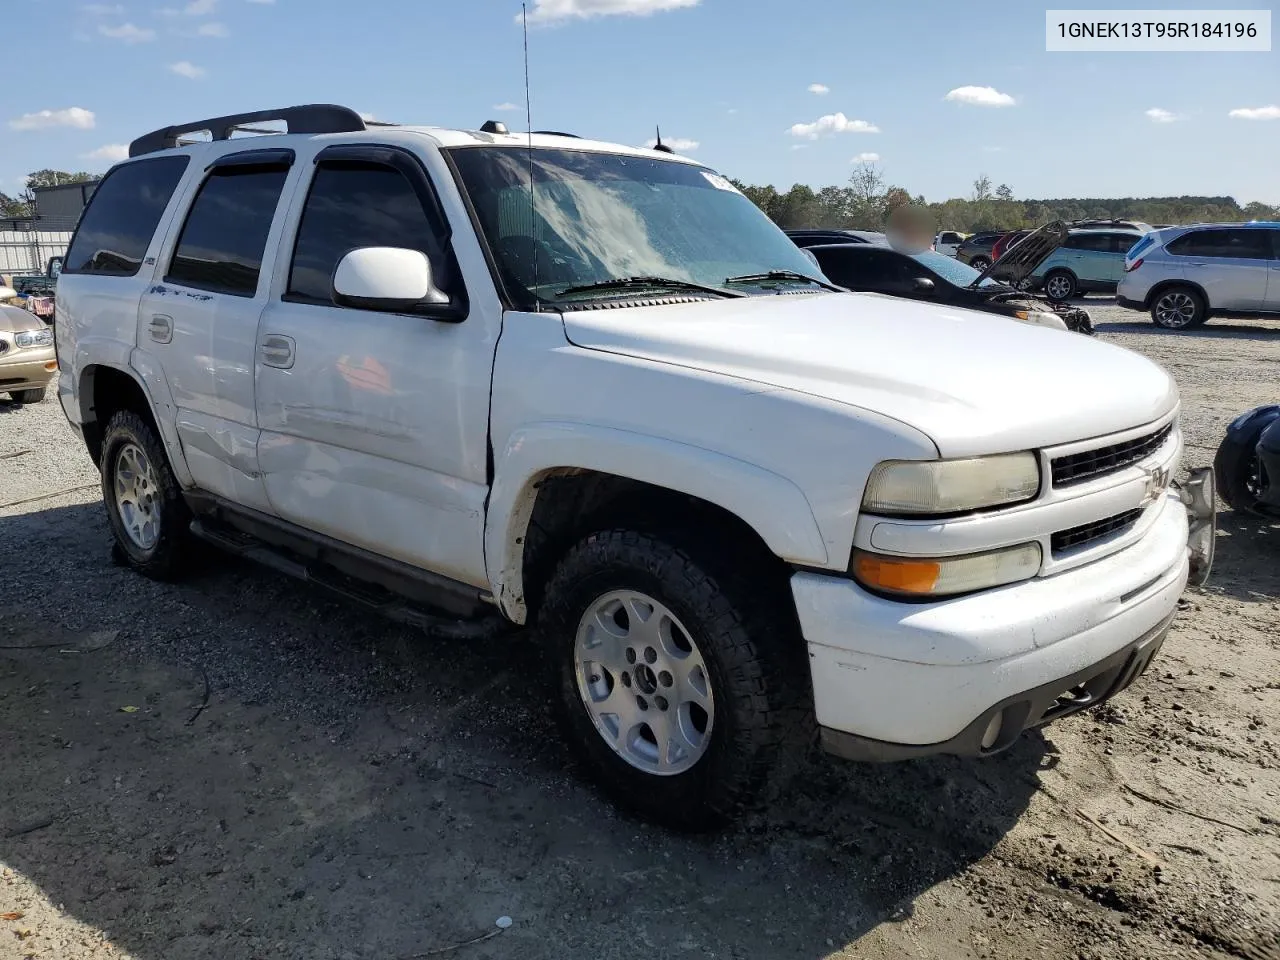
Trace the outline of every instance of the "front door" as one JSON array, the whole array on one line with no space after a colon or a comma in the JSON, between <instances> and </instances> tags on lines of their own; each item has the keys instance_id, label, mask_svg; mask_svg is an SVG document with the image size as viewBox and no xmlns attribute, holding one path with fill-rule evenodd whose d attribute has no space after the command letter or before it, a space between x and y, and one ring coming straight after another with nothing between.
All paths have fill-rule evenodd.
<instances>
[{"instance_id":1,"label":"front door","mask_svg":"<svg viewBox=\"0 0 1280 960\"><path fill-rule=\"evenodd\" d=\"M1267 293L1272 254L1268 231L1262 228L1236 227L1195 230L1176 239L1167 246L1168 252L1179 257L1186 278L1205 290L1211 309L1250 312L1264 309Z\"/></svg>"},{"instance_id":2,"label":"front door","mask_svg":"<svg viewBox=\"0 0 1280 960\"><path fill-rule=\"evenodd\" d=\"M483 555L484 504L487 493L487 422L497 319L473 301L463 322L447 322L424 315L336 305L331 281L340 258L353 249L374 246L418 249L429 257L437 285L457 304L468 300L452 247L447 217L420 156L390 147L332 146L317 154L310 184L300 184L290 226L297 223L291 263L276 272L275 295L262 314L258 332L257 411L262 432L259 459L271 505L279 516L303 527L396 560L479 586L486 583Z\"/></svg>"},{"instance_id":3,"label":"front door","mask_svg":"<svg viewBox=\"0 0 1280 960\"><path fill-rule=\"evenodd\" d=\"M258 320L266 300L268 284L263 278L264 257L269 270L276 243L271 230L290 167L291 151L270 150L229 154L217 159L201 183L194 185L195 198L177 235L161 252L162 278L147 289L140 302L138 341L160 362L174 400L176 433L196 485L201 489L264 511L270 510L255 456L258 436L254 391L254 358Z\"/></svg>"}]
</instances>

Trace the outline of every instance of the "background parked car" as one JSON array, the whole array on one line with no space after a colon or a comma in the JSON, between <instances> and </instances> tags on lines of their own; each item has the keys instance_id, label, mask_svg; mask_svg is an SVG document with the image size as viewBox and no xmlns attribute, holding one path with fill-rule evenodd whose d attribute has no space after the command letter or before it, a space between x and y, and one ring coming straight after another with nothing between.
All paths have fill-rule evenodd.
<instances>
[{"instance_id":1,"label":"background parked car","mask_svg":"<svg viewBox=\"0 0 1280 960\"><path fill-rule=\"evenodd\" d=\"M958 247L955 255L956 259L979 270L986 269L993 261L992 251L995 243L1004 233L1004 231L984 231L972 235L964 239Z\"/></svg>"},{"instance_id":2,"label":"background parked car","mask_svg":"<svg viewBox=\"0 0 1280 960\"><path fill-rule=\"evenodd\" d=\"M0 285L0 392L7 393L14 402L23 404L40 402L44 399L47 385L57 371L57 366L52 331L44 321L30 312L13 304L17 295L14 289Z\"/></svg>"},{"instance_id":3,"label":"background parked car","mask_svg":"<svg viewBox=\"0 0 1280 960\"><path fill-rule=\"evenodd\" d=\"M887 237L885 233L869 231L829 229L795 229L784 231L798 247L805 248L820 244L869 243L888 244Z\"/></svg>"},{"instance_id":4,"label":"background parked car","mask_svg":"<svg viewBox=\"0 0 1280 960\"><path fill-rule=\"evenodd\" d=\"M944 255L954 257L960 244L964 241L966 235L955 231L942 231L935 236L934 247L935 251Z\"/></svg>"},{"instance_id":5,"label":"background parked car","mask_svg":"<svg viewBox=\"0 0 1280 960\"><path fill-rule=\"evenodd\" d=\"M1244 224L1204 224L1155 231L1146 235L1127 253L1117 293L1119 305L1137 310L1150 310L1154 324L1170 329L1185 329L1201 325L1212 316L1227 314L1248 316L1280 314L1280 222L1253 222Z\"/></svg>"},{"instance_id":6,"label":"background parked car","mask_svg":"<svg viewBox=\"0 0 1280 960\"><path fill-rule=\"evenodd\" d=\"M1088 315L1082 310L1054 306L1016 289L936 251L923 251L913 254L874 244L817 245L808 249L816 258L825 276L837 284L851 290L876 293L993 313L1032 324L1091 333L1092 327ZM1047 225L1025 251L1028 257L1001 276L1015 284L1034 268L1036 261L1060 242L1066 234L1066 227L1060 223ZM1003 271L1006 265L1001 261L994 271Z\"/></svg>"},{"instance_id":7,"label":"background parked car","mask_svg":"<svg viewBox=\"0 0 1280 960\"><path fill-rule=\"evenodd\" d=\"M1126 252L1144 237L1145 232L1136 227L1099 229L1072 229L1063 245L1043 261L1031 277L1031 285L1042 288L1049 299L1060 301L1091 291L1114 292L1124 272L1124 261Z\"/></svg>"},{"instance_id":8,"label":"background parked car","mask_svg":"<svg viewBox=\"0 0 1280 960\"><path fill-rule=\"evenodd\" d=\"M1002 235L994 244L992 250L992 256L993 260L997 260L1012 246L1024 238L1032 232L1031 230L1017 230Z\"/></svg>"}]
</instances>

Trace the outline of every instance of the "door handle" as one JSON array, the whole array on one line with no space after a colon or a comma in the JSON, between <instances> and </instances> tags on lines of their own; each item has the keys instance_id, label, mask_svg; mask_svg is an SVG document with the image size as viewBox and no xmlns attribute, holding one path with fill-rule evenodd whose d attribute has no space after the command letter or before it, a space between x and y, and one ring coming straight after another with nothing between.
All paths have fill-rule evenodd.
<instances>
[{"instance_id":1,"label":"door handle","mask_svg":"<svg viewBox=\"0 0 1280 960\"><path fill-rule=\"evenodd\" d=\"M166 315L153 315L149 322L149 333L151 338L158 343L170 343L173 335L173 319Z\"/></svg>"},{"instance_id":2,"label":"door handle","mask_svg":"<svg viewBox=\"0 0 1280 960\"><path fill-rule=\"evenodd\" d=\"M266 335L262 341L260 351L264 365L281 369L291 369L294 363L295 355L295 344L292 338L280 335Z\"/></svg>"}]
</instances>

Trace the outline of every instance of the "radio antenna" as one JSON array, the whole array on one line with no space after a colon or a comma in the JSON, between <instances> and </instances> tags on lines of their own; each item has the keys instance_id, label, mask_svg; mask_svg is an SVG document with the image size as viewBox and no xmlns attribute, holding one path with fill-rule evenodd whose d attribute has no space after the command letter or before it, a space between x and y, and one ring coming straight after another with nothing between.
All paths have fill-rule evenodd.
<instances>
[{"instance_id":1,"label":"radio antenna","mask_svg":"<svg viewBox=\"0 0 1280 960\"><path fill-rule=\"evenodd\" d=\"M530 206L530 234L533 262L532 266L534 305L535 312L540 312L541 298L538 289L538 265L537 222L535 192L532 119L527 14L527 3L522 2L522 23L523 31L527 134L527 142Z\"/></svg>"}]
</instances>

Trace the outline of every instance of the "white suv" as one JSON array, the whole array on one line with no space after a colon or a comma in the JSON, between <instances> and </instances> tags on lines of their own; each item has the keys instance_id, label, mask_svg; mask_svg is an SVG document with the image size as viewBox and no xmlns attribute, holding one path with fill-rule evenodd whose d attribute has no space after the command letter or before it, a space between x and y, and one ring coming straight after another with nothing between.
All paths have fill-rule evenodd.
<instances>
[{"instance_id":1,"label":"white suv","mask_svg":"<svg viewBox=\"0 0 1280 960\"><path fill-rule=\"evenodd\" d=\"M1204 224L1164 229L1147 234L1127 252L1117 292L1119 306L1150 312L1155 325L1171 329L1188 329L1204 324L1211 316L1255 316L1280 315L1280 222L1252 222L1228 224Z\"/></svg>"},{"instance_id":2,"label":"white suv","mask_svg":"<svg viewBox=\"0 0 1280 960\"><path fill-rule=\"evenodd\" d=\"M815 719L828 751L864 760L999 752L1027 728L1096 703L1129 685L1156 655L1188 578L1188 514L1170 483L1182 450L1177 389L1162 368L1116 347L979 313L833 290L796 246L722 176L688 159L557 135L509 135L499 123L473 131L367 125L350 109L313 106L200 121L142 136L97 189L72 243L57 291L60 401L101 470L104 499L120 557L146 575L175 577L190 557L193 536L335 589L401 619L486 643L505 642L492 624L536 625L565 733L599 781L619 800L664 823L698 827L730 816L760 795L782 750L801 749ZM289 135L235 139L237 127L283 118ZM181 146L180 136L203 128L213 141Z\"/></svg>"}]
</instances>

